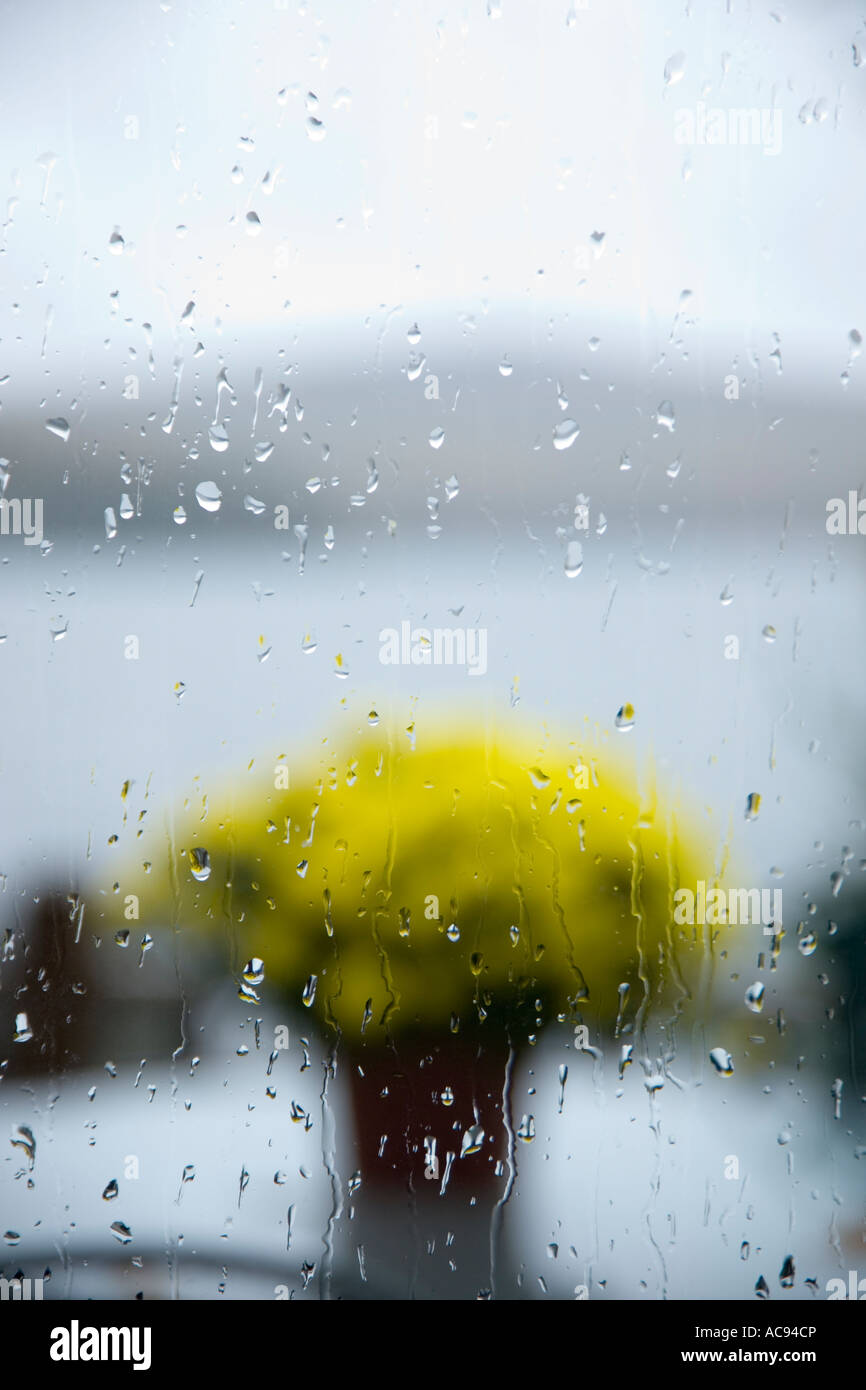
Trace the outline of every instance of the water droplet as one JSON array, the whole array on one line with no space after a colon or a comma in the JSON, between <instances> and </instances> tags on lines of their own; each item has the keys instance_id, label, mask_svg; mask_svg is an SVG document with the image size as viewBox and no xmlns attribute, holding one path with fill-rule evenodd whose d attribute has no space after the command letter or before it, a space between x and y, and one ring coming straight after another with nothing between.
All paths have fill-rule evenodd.
<instances>
[{"instance_id":1,"label":"water droplet","mask_svg":"<svg viewBox=\"0 0 866 1390\"><path fill-rule=\"evenodd\" d=\"M762 630L762 635L767 642L771 644L776 641L777 634L776 630L773 626L768 624Z\"/></svg>"},{"instance_id":2,"label":"water droplet","mask_svg":"<svg viewBox=\"0 0 866 1390\"><path fill-rule=\"evenodd\" d=\"M24 1011L15 1015L15 1021L13 1039L14 1043L25 1043L31 1040L33 1036L29 1023L27 1014Z\"/></svg>"},{"instance_id":3,"label":"water droplet","mask_svg":"<svg viewBox=\"0 0 866 1390\"><path fill-rule=\"evenodd\" d=\"M209 441L212 448L215 452L221 453L226 451L229 446L229 440L227 432L224 427L217 425L210 425L208 433Z\"/></svg>"},{"instance_id":4,"label":"water droplet","mask_svg":"<svg viewBox=\"0 0 866 1390\"><path fill-rule=\"evenodd\" d=\"M780 1285L784 1288L790 1288L794 1286L795 1280L795 1263L792 1255L787 1255L784 1261L779 1276Z\"/></svg>"},{"instance_id":5,"label":"water droplet","mask_svg":"<svg viewBox=\"0 0 866 1390\"><path fill-rule=\"evenodd\" d=\"M615 718L615 724L618 730L625 732L629 730L634 726L635 718L635 711L633 705L629 703L625 703L620 708Z\"/></svg>"},{"instance_id":6,"label":"water droplet","mask_svg":"<svg viewBox=\"0 0 866 1390\"><path fill-rule=\"evenodd\" d=\"M111 540L117 535L117 520L113 508L107 507L104 512L104 518L106 539Z\"/></svg>"},{"instance_id":7,"label":"water droplet","mask_svg":"<svg viewBox=\"0 0 866 1390\"><path fill-rule=\"evenodd\" d=\"M207 881L211 873L211 865L208 851L200 846L188 851L188 859L193 877L196 881L203 882Z\"/></svg>"},{"instance_id":8,"label":"water droplet","mask_svg":"<svg viewBox=\"0 0 866 1390\"><path fill-rule=\"evenodd\" d=\"M415 345L420 341L421 333L416 321L407 331L407 337L410 344Z\"/></svg>"},{"instance_id":9,"label":"water droplet","mask_svg":"<svg viewBox=\"0 0 866 1390\"><path fill-rule=\"evenodd\" d=\"M185 510L182 506L178 505L172 512L174 523L181 526L185 524L187 519L187 514Z\"/></svg>"},{"instance_id":10,"label":"water droplet","mask_svg":"<svg viewBox=\"0 0 866 1390\"><path fill-rule=\"evenodd\" d=\"M501 376L508 378L513 372L513 364L510 363L506 356L499 364L498 369Z\"/></svg>"},{"instance_id":11,"label":"water droplet","mask_svg":"<svg viewBox=\"0 0 866 1390\"><path fill-rule=\"evenodd\" d=\"M719 1074L728 1077L732 1075L734 1071L733 1062L730 1053L725 1049L721 1047L716 1047L711 1050L709 1054L710 1059Z\"/></svg>"},{"instance_id":12,"label":"water droplet","mask_svg":"<svg viewBox=\"0 0 866 1390\"><path fill-rule=\"evenodd\" d=\"M255 211L251 211L246 214L245 222L247 234L254 237L258 235L261 231L261 222L259 216Z\"/></svg>"},{"instance_id":13,"label":"water droplet","mask_svg":"<svg viewBox=\"0 0 866 1390\"><path fill-rule=\"evenodd\" d=\"M664 82L666 86L672 86L679 82L684 76L686 56L683 51L678 51L669 57L665 65L664 72Z\"/></svg>"},{"instance_id":14,"label":"water droplet","mask_svg":"<svg viewBox=\"0 0 866 1390\"><path fill-rule=\"evenodd\" d=\"M379 715L375 709L371 709L368 715L368 723L374 727L378 725L379 721Z\"/></svg>"},{"instance_id":15,"label":"water droplet","mask_svg":"<svg viewBox=\"0 0 866 1390\"><path fill-rule=\"evenodd\" d=\"M111 254L118 255L122 255L125 245L124 238L117 227L115 227L109 239L109 250Z\"/></svg>"},{"instance_id":16,"label":"water droplet","mask_svg":"<svg viewBox=\"0 0 866 1390\"><path fill-rule=\"evenodd\" d=\"M733 592L729 581L724 587L720 594L720 602L727 607L733 600Z\"/></svg>"},{"instance_id":17,"label":"water droplet","mask_svg":"<svg viewBox=\"0 0 866 1390\"><path fill-rule=\"evenodd\" d=\"M448 1108L453 1104L454 1098L453 1092L450 1086L446 1086L440 1096L441 1103Z\"/></svg>"},{"instance_id":18,"label":"water droplet","mask_svg":"<svg viewBox=\"0 0 866 1390\"><path fill-rule=\"evenodd\" d=\"M195 491L196 500L203 510L213 513L220 509L222 498L222 493L215 482L208 480L198 484Z\"/></svg>"},{"instance_id":19,"label":"water droplet","mask_svg":"<svg viewBox=\"0 0 866 1390\"><path fill-rule=\"evenodd\" d=\"M36 1141L32 1131L28 1126L17 1126L12 1124L13 1136L10 1140L10 1144L14 1147L19 1147L23 1149L27 1156L31 1170L35 1164Z\"/></svg>"},{"instance_id":20,"label":"water droplet","mask_svg":"<svg viewBox=\"0 0 866 1390\"><path fill-rule=\"evenodd\" d=\"M317 975L310 975L305 984L302 993L302 1001L305 1007L311 1007L315 1000L317 984Z\"/></svg>"},{"instance_id":21,"label":"water droplet","mask_svg":"<svg viewBox=\"0 0 866 1390\"><path fill-rule=\"evenodd\" d=\"M763 1276L760 1276L755 1285L755 1292L758 1297L764 1299L768 1299L770 1295L769 1287Z\"/></svg>"},{"instance_id":22,"label":"water droplet","mask_svg":"<svg viewBox=\"0 0 866 1390\"><path fill-rule=\"evenodd\" d=\"M745 1002L748 1008L753 1012L757 1013L761 1012L763 1005L763 998L765 990L763 983L759 982L755 982L746 990L745 997Z\"/></svg>"},{"instance_id":23,"label":"water droplet","mask_svg":"<svg viewBox=\"0 0 866 1390\"><path fill-rule=\"evenodd\" d=\"M244 509L255 515L261 515L266 509L265 503L248 494L244 498Z\"/></svg>"},{"instance_id":24,"label":"water droplet","mask_svg":"<svg viewBox=\"0 0 866 1390\"><path fill-rule=\"evenodd\" d=\"M562 451L569 448L579 436L580 430L576 422L571 419L565 419L553 428L552 435L555 449Z\"/></svg>"},{"instance_id":25,"label":"water droplet","mask_svg":"<svg viewBox=\"0 0 866 1390\"><path fill-rule=\"evenodd\" d=\"M582 570L583 566L583 553L582 544L578 541L572 541L568 543L564 564L564 570L567 578L572 578L578 576Z\"/></svg>"},{"instance_id":26,"label":"water droplet","mask_svg":"<svg viewBox=\"0 0 866 1390\"><path fill-rule=\"evenodd\" d=\"M306 120L306 125L307 133L310 139L315 142L321 142L325 137L326 133L326 129L323 122L313 115L309 115Z\"/></svg>"},{"instance_id":27,"label":"water droplet","mask_svg":"<svg viewBox=\"0 0 866 1390\"><path fill-rule=\"evenodd\" d=\"M448 927L446 931L446 935L449 940L453 942L459 941L460 937L460 930L456 923L452 922Z\"/></svg>"},{"instance_id":28,"label":"water droplet","mask_svg":"<svg viewBox=\"0 0 866 1390\"><path fill-rule=\"evenodd\" d=\"M523 1115L517 1131L517 1137L525 1142L529 1143L533 1141L536 1133L534 1116L530 1114L528 1115Z\"/></svg>"},{"instance_id":29,"label":"water droplet","mask_svg":"<svg viewBox=\"0 0 866 1390\"><path fill-rule=\"evenodd\" d=\"M475 1124L465 1131L462 1137L461 1152L460 1157L463 1158L477 1152L481 1149L484 1140L485 1134L483 1127L479 1124Z\"/></svg>"},{"instance_id":30,"label":"water droplet","mask_svg":"<svg viewBox=\"0 0 866 1390\"><path fill-rule=\"evenodd\" d=\"M102 1193L103 1200L108 1201L115 1199L119 1193L118 1184L116 1180L111 1180L106 1186Z\"/></svg>"},{"instance_id":31,"label":"water droplet","mask_svg":"<svg viewBox=\"0 0 866 1390\"><path fill-rule=\"evenodd\" d=\"M428 442L433 449L439 449L444 441L445 437L444 429L440 427L435 427L430 433Z\"/></svg>"},{"instance_id":32,"label":"water droplet","mask_svg":"<svg viewBox=\"0 0 866 1390\"><path fill-rule=\"evenodd\" d=\"M676 419L673 405L668 399L659 404L656 414L656 422L671 432L675 431Z\"/></svg>"},{"instance_id":33,"label":"water droplet","mask_svg":"<svg viewBox=\"0 0 866 1390\"><path fill-rule=\"evenodd\" d=\"M46 420L45 426L48 431L60 438L63 442L67 442L70 436L71 428L66 419L62 417L59 417Z\"/></svg>"},{"instance_id":34,"label":"water droplet","mask_svg":"<svg viewBox=\"0 0 866 1390\"><path fill-rule=\"evenodd\" d=\"M243 978L247 983L255 985L261 983L264 979L265 974L264 963L262 960L256 957L252 957L245 964L243 968Z\"/></svg>"},{"instance_id":35,"label":"water droplet","mask_svg":"<svg viewBox=\"0 0 866 1390\"><path fill-rule=\"evenodd\" d=\"M753 791L747 795L744 817L747 820L753 821L757 819L759 814L761 802L761 795Z\"/></svg>"},{"instance_id":36,"label":"water droplet","mask_svg":"<svg viewBox=\"0 0 866 1390\"><path fill-rule=\"evenodd\" d=\"M130 1228L123 1222L117 1221L111 1224L110 1230L121 1244L127 1244L131 1242L132 1238L132 1234Z\"/></svg>"},{"instance_id":37,"label":"water droplet","mask_svg":"<svg viewBox=\"0 0 866 1390\"><path fill-rule=\"evenodd\" d=\"M800 927L806 925L801 923L798 927L798 948L801 954L806 957L811 956L817 948L818 940L816 933L813 931L806 931L800 936Z\"/></svg>"},{"instance_id":38,"label":"water droplet","mask_svg":"<svg viewBox=\"0 0 866 1390\"><path fill-rule=\"evenodd\" d=\"M449 478L445 480L444 486L447 500L450 501L457 497L460 489L458 479L453 473Z\"/></svg>"}]
</instances>

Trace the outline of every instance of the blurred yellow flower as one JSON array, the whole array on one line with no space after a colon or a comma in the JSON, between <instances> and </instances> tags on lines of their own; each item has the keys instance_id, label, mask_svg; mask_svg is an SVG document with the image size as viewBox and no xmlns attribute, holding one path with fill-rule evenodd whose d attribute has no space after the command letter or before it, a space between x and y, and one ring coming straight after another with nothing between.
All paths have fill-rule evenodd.
<instances>
[{"instance_id":1,"label":"blurred yellow flower","mask_svg":"<svg viewBox=\"0 0 866 1390\"><path fill-rule=\"evenodd\" d=\"M713 876L693 824L682 842L671 810L642 804L633 781L605 751L583 755L573 744L538 752L512 738L468 730L417 737L417 748L382 727L371 727L339 757L327 745L317 764L278 763L270 785L209 800L207 814L185 818L149 874L123 877L120 898L136 893L146 930L169 926L225 933L242 993L254 1000L262 973L351 1039L384 1040L387 1031L467 1030L497 1022L523 1038L554 1017L573 1020L587 1013L603 1023L615 1019L628 983L631 1003L683 997L682 968L701 931L674 925L672 899L678 885Z\"/></svg>"}]
</instances>

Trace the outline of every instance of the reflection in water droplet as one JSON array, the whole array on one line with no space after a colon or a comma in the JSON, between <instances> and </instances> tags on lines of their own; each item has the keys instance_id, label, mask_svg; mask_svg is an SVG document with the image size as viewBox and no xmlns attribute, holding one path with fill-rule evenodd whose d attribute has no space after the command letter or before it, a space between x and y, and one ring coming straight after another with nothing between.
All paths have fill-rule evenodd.
<instances>
[{"instance_id":1,"label":"reflection in water droplet","mask_svg":"<svg viewBox=\"0 0 866 1390\"><path fill-rule=\"evenodd\" d=\"M745 1002L747 1006L751 1011L756 1013L761 1012L763 1006L764 986L761 982L755 982L746 990L745 997Z\"/></svg>"},{"instance_id":2,"label":"reflection in water droplet","mask_svg":"<svg viewBox=\"0 0 866 1390\"><path fill-rule=\"evenodd\" d=\"M485 1134L483 1127L479 1124L475 1124L465 1131L462 1137L461 1152L460 1157L462 1158L478 1152L481 1148L484 1140Z\"/></svg>"},{"instance_id":3,"label":"reflection in water droplet","mask_svg":"<svg viewBox=\"0 0 866 1390\"><path fill-rule=\"evenodd\" d=\"M615 718L615 724L618 730L625 732L629 730L634 726L635 718L635 711L633 705L629 703L625 703L619 710Z\"/></svg>"},{"instance_id":4,"label":"reflection in water droplet","mask_svg":"<svg viewBox=\"0 0 866 1390\"><path fill-rule=\"evenodd\" d=\"M264 979L265 972L263 961L257 957L253 957L245 963L243 970L243 978L247 983L255 985L261 983Z\"/></svg>"},{"instance_id":5,"label":"reflection in water droplet","mask_svg":"<svg viewBox=\"0 0 866 1390\"><path fill-rule=\"evenodd\" d=\"M211 865L208 851L200 846L188 851L188 858L193 878L200 882L207 881L211 873Z\"/></svg>"},{"instance_id":6,"label":"reflection in water droplet","mask_svg":"<svg viewBox=\"0 0 866 1390\"><path fill-rule=\"evenodd\" d=\"M733 1062L730 1053L725 1049L721 1047L716 1047L711 1050L709 1054L710 1059L718 1073L727 1077L732 1076L734 1071Z\"/></svg>"},{"instance_id":7,"label":"reflection in water droplet","mask_svg":"<svg viewBox=\"0 0 866 1390\"><path fill-rule=\"evenodd\" d=\"M455 942L460 939L460 930L456 923L452 922L448 927L446 931L446 936L450 941Z\"/></svg>"},{"instance_id":8,"label":"reflection in water droplet","mask_svg":"<svg viewBox=\"0 0 866 1390\"><path fill-rule=\"evenodd\" d=\"M528 1115L523 1115L517 1131L517 1137L525 1142L529 1143L534 1140L536 1131L535 1126L534 1116L530 1114Z\"/></svg>"}]
</instances>

